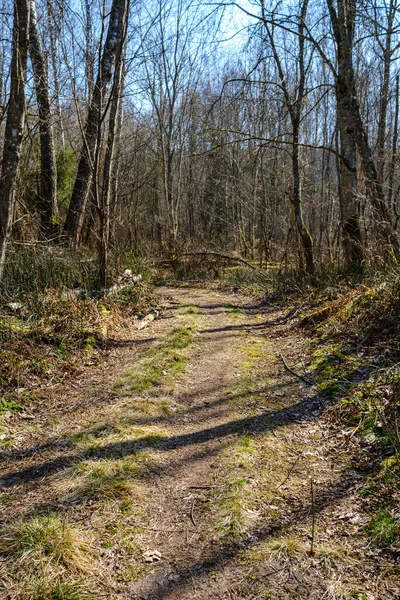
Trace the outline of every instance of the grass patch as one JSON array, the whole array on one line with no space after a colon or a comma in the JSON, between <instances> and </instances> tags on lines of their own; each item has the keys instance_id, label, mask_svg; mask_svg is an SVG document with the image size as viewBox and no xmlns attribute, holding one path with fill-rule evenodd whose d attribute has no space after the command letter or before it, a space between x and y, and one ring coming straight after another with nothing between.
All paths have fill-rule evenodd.
<instances>
[{"instance_id":1,"label":"grass patch","mask_svg":"<svg viewBox=\"0 0 400 600\"><path fill-rule=\"evenodd\" d=\"M0 295L0 384L2 395L0 402L0 412L8 411L17 412L26 406L29 401L45 395L46 383L60 383L65 376L76 373L86 360L93 362L100 349L104 347L107 339L117 329L132 327L132 315L141 314L149 310L149 306L153 301L152 289L144 284L137 284L131 292L126 291L124 300L118 294L99 300L84 294L78 296L68 289L51 289L29 293L16 304L16 315L10 315L10 304Z\"/></svg>"},{"instance_id":2,"label":"grass patch","mask_svg":"<svg viewBox=\"0 0 400 600\"><path fill-rule=\"evenodd\" d=\"M1 396L0 401L0 413L4 412L17 413L21 410L22 410L22 404L12 399L7 399Z\"/></svg>"},{"instance_id":3,"label":"grass patch","mask_svg":"<svg viewBox=\"0 0 400 600\"><path fill-rule=\"evenodd\" d=\"M224 312L228 313L231 318L236 320L237 318L241 316L242 312L242 309L238 306L234 305L230 303L226 303L221 305L224 310Z\"/></svg>"},{"instance_id":4,"label":"grass patch","mask_svg":"<svg viewBox=\"0 0 400 600\"><path fill-rule=\"evenodd\" d=\"M247 551L247 556L255 561L264 560L269 560L276 557L293 559L307 557L310 551L310 544L305 542L298 534L287 535L272 539L262 544L253 550ZM317 544L314 548L314 556L342 560L349 557L349 550L346 546L342 545Z\"/></svg>"},{"instance_id":5,"label":"grass patch","mask_svg":"<svg viewBox=\"0 0 400 600\"><path fill-rule=\"evenodd\" d=\"M81 581L73 582L64 581L59 578L45 578L43 577L38 580L26 583L26 593L29 594L23 597L32 600L91 600L93 596Z\"/></svg>"},{"instance_id":6,"label":"grass patch","mask_svg":"<svg viewBox=\"0 0 400 600\"><path fill-rule=\"evenodd\" d=\"M400 520L385 508L377 512L372 518L367 528L367 532L372 539L375 545L380 546L391 546L400 542Z\"/></svg>"},{"instance_id":7,"label":"grass patch","mask_svg":"<svg viewBox=\"0 0 400 600\"><path fill-rule=\"evenodd\" d=\"M173 384L175 378L186 370L188 358L186 351L193 340L197 332L197 327L193 323L185 326L175 328L163 341L148 351L144 357L136 362L131 370L127 371L118 383L117 388L124 391L128 390L131 392L139 394L164 384Z\"/></svg>"},{"instance_id":8,"label":"grass patch","mask_svg":"<svg viewBox=\"0 0 400 600\"><path fill-rule=\"evenodd\" d=\"M85 460L72 467L66 477L59 482L58 486L62 495L62 499L74 502L86 500L104 501L129 500L140 503L143 498L143 492L139 485L133 483L133 479L145 476L153 464L147 452L139 452L135 456L114 460L109 459L97 460Z\"/></svg>"},{"instance_id":9,"label":"grass patch","mask_svg":"<svg viewBox=\"0 0 400 600\"><path fill-rule=\"evenodd\" d=\"M214 525L217 531L223 536L234 537L240 536L246 528L249 522L246 511L245 504L245 499L249 496L248 483L247 478L234 477L223 486L223 489L218 491L220 495L215 502L216 507Z\"/></svg>"},{"instance_id":10,"label":"grass patch","mask_svg":"<svg viewBox=\"0 0 400 600\"><path fill-rule=\"evenodd\" d=\"M248 507L248 503L251 499L251 488L247 477L252 475L253 469L253 454L256 449L256 443L250 435L245 435L225 454L221 467L224 472L223 484L214 491L210 504L210 508L213 515L213 526L218 533L223 536L234 537L240 536L252 520L252 514Z\"/></svg>"},{"instance_id":11,"label":"grass patch","mask_svg":"<svg viewBox=\"0 0 400 600\"><path fill-rule=\"evenodd\" d=\"M231 397L231 404L234 408L242 413L249 414L255 414L261 409L265 409L268 401L267 388L270 382L267 376L270 365L274 363L276 359L272 354L269 342L265 338L261 337L246 337L246 342L241 346L240 351L242 358L238 380L238 384L234 385L229 389L225 393Z\"/></svg>"},{"instance_id":12,"label":"grass patch","mask_svg":"<svg viewBox=\"0 0 400 600\"><path fill-rule=\"evenodd\" d=\"M85 539L86 534L56 516L41 516L5 525L0 532L0 554L16 562L25 568L34 569L50 565L54 567L61 565L66 568L86 572L90 571L93 567L94 563L90 553L90 547Z\"/></svg>"},{"instance_id":13,"label":"grass patch","mask_svg":"<svg viewBox=\"0 0 400 600\"><path fill-rule=\"evenodd\" d=\"M179 315L201 315L202 311L201 310L197 305L190 303L184 303L178 308L177 313Z\"/></svg>"}]
</instances>

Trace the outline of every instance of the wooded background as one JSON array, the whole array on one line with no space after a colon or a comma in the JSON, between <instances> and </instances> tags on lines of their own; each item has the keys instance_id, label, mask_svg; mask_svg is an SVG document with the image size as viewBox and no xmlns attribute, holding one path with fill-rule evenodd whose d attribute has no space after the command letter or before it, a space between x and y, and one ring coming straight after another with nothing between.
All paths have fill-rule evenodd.
<instances>
[{"instance_id":1,"label":"wooded background","mask_svg":"<svg viewBox=\"0 0 400 600\"><path fill-rule=\"evenodd\" d=\"M398 0L287 0L269 3L264 0L219 3L184 0L75 0L1 0L0 43L0 132L2 155L0 190L0 277L7 277L7 263L26 247L71 247L98 256L100 277L105 283L110 262L129 251L137 255L174 257L199 250L234 252L262 266L277 264L312 273L321 266L342 265L358 270L370 260L397 261L400 181L398 154L400 21Z\"/></svg>"}]
</instances>

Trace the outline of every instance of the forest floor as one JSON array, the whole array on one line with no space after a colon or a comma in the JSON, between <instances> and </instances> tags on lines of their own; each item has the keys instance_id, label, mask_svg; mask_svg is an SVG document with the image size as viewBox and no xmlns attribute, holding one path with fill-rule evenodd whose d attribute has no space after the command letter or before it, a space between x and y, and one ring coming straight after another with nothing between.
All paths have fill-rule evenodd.
<instances>
[{"instance_id":1,"label":"forest floor","mask_svg":"<svg viewBox=\"0 0 400 600\"><path fill-rule=\"evenodd\" d=\"M309 364L309 344L283 311L267 305L251 305L249 299L212 288L159 288L162 316L143 331L131 330L109 345L102 363L87 367L79 377L54 389L53 402L16 421L8 447L2 451L0 507L4 528L0 538L0 598L73 599L89 598L159 600L254 599L337 599L394 600L400 597L400 578L393 555L375 547L368 535L360 493L366 482L339 426L331 418L329 400L318 395L315 387L286 370L283 359L301 375Z\"/></svg>"}]
</instances>

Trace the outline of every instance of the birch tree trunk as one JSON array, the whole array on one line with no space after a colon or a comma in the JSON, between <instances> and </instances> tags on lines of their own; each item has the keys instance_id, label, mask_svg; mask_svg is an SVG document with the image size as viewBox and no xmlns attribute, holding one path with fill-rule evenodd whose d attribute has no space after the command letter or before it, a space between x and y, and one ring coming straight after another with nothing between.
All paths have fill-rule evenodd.
<instances>
[{"instance_id":1,"label":"birch tree trunk","mask_svg":"<svg viewBox=\"0 0 400 600\"><path fill-rule=\"evenodd\" d=\"M383 53L383 80L380 92L380 110L378 126L377 143L377 165L378 175L381 181L384 182L385 160L385 146L386 134L387 116L389 101L390 79L392 56L394 51L392 47L393 27L397 9L397 1L390 0L388 9L387 26L384 47L381 42L378 35L376 35L377 41ZM376 23L376 28L379 26Z\"/></svg>"},{"instance_id":2,"label":"birch tree trunk","mask_svg":"<svg viewBox=\"0 0 400 600\"><path fill-rule=\"evenodd\" d=\"M118 61L116 66L112 94L109 123L109 127L105 152L103 174L102 186L100 198L99 215L100 226L99 239L100 275L100 280L103 286L107 287L107 273L110 238L110 222L112 209L111 204L113 200L112 193L113 180L116 175L115 169L116 159L116 143L120 121L120 108L122 91L123 71L123 64L122 53L120 52Z\"/></svg>"},{"instance_id":3,"label":"birch tree trunk","mask_svg":"<svg viewBox=\"0 0 400 600\"><path fill-rule=\"evenodd\" d=\"M57 118L56 123L56 132L58 136L58 140L62 148L65 146L65 134L60 100L61 96L60 85L59 64L57 48L57 37L61 35L61 27L57 25L57 19L61 20L63 17L62 11L58 10L55 15L53 0L47 0L47 22L50 46L50 55L52 75L53 77L55 110Z\"/></svg>"},{"instance_id":4,"label":"birch tree trunk","mask_svg":"<svg viewBox=\"0 0 400 600\"><path fill-rule=\"evenodd\" d=\"M38 27L35 0L30 0L29 49L34 77L35 87L39 113L40 149L40 184L39 188L40 200L40 211L42 228L45 236L49 237L55 234L58 220L57 197L57 173L50 96L48 70L48 66L42 50Z\"/></svg>"},{"instance_id":5,"label":"birch tree trunk","mask_svg":"<svg viewBox=\"0 0 400 600\"><path fill-rule=\"evenodd\" d=\"M128 0L113 0L109 20L107 35L104 46L98 74L89 108L78 170L64 227L64 234L76 248L79 244L83 222L93 171L96 152L103 115L103 111L118 52L121 48L124 32L124 28L128 6Z\"/></svg>"},{"instance_id":6,"label":"birch tree trunk","mask_svg":"<svg viewBox=\"0 0 400 600\"><path fill-rule=\"evenodd\" d=\"M6 122L3 155L0 184L0 282L3 278L7 246L11 235L15 195L15 189L25 117L25 85L29 38L29 23L30 7L29 0L14 0L13 31L13 46L11 62L10 93Z\"/></svg>"}]
</instances>

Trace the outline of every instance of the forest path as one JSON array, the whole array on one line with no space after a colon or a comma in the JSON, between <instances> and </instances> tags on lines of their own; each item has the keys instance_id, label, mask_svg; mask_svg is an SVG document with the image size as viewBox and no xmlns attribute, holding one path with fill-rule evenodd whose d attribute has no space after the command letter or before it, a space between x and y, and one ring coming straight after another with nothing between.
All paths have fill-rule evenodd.
<instances>
[{"instance_id":1,"label":"forest path","mask_svg":"<svg viewBox=\"0 0 400 600\"><path fill-rule=\"evenodd\" d=\"M334 451L338 442L326 418L326 405L312 388L284 370L280 355L301 372L304 342L280 312L267 307L253 306L245 298L213 290L181 288L158 290L166 311L151 327L115 344L103 365L57 394L50 414L38 416L35 427L26 427L16 436L12 449L3 453L1 508L4 522L50 513L81 529L94 550L94 568L84 577L95 598L156 600L342 598L387 600L398 598L399 586L391 565L378 563L363 534L364 521L357 508L361 476L354 472L350 460L336 461ZM315 551L310 554L313 514L315 522ZM35 596L19 596L11 591L6 598ZM313 500L309 480L314 480Z\"/></svg>"}]
</instances>

